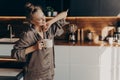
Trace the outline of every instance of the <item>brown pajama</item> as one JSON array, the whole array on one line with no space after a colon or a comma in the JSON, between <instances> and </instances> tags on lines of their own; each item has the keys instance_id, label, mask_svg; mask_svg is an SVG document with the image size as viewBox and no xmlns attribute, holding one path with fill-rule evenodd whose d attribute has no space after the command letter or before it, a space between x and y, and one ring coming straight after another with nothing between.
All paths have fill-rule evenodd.
<instances>
[{"instance_id":1,"label":"brown pajama","mask_svg":"<svg viewBox=\"0 0 120 80\"><path fill-rule=\"evenodd\" d=\"M25 61L26 63L25 69L25 73L24 80L53 80L54 70L54 50L53 48L55 47L51 48L44 48L41 50L37 50L27 55L25 55L25 52L24 54L26 48L34 45L38 42L36 41L41 41L42 39L38 34L36 30L35 31L34 26L31 26L27 28L26 29L22 34L19 41L15 44L13 49L12 50L11 56L17 59L19 60L17 61ZM63 32L62 26L64 25L64 24L62 20L59 21L58 21L51 26L48 31L44 33L44 38L51 39L54 41L54 37L58 35L59 37ZM61 22L62 21L62 24Z\"/></svg>"}]
</instances>

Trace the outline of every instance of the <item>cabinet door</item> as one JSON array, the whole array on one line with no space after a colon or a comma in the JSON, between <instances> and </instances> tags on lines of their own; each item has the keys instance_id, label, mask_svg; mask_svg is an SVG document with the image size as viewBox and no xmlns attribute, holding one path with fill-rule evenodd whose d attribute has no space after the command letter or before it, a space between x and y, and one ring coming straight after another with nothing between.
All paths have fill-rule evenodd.
<instances>
[{"instance_id":1,"label":"cabinet door","mask_svg":"<svg viewBox=\"0 0 120 80\"><path fill-rule=\"evenodd\" d=\"M99 62L99 55L100 51L99 53L99 48L95 47L90 47L82 46L84 47L80 46L71 46L70 49L70 64L71 62L70 67L70 80L99 80L99 66L98 68Z\"/></svg>"},{"instance_id":2,"label":"cabinet door","mask_svg":"<svg viewBox=\"0 0 120 80\"><path fill-rule=\"evenodd\" d=\"M11 56L11 50L13 49L13 45L15 44L0 44L0 56Z\"/></svg>"},{"instance_id":3,"label":"cabinet door","mask_svg":"<svg viewBox=\"0 0 120 80\"><path fill-rule=\"evenodd\" d=\"M120 54L120 49L115 47L95 47L89 46L91 47L87 46L85 47L75 46L71 46L70 49L70 64L71 62L70 69L70 79L73 80L119 80L120 69L119 67L120 57L119 52Z\"/></svg>"},{"instance_id":4,"label":"cabinet door","mask_svg":"<svg viewBox=\"0 0 120 80\"><path fill-rule=\"evenodd\" d=\"M99 71L100 74L100 79L98 80L120 80L120 76L119 78L120 74L120 48L118 47L109 47L105 48L104 52L100 55L99 59L100 69L99 68L100 72Z\"/></svg>"},{"instance_id":5,"label":"cabinet door","mask_svg":"<svg viewBox=\"0 0 120 80\"><path fill-rule=\"evenodd\" d=\"M70 15L73 16L98 16L99 14L99 0L69 0L71 1L70 4Z\"/></svg>"},{"instance_id":6,"label":"cabinet door","mask_svg":"<svg viewBox=\"0 0 120 80\"><path fill-rule=\"evenodd\" d=\"M120 0L100 0L100 15L103 16L117 16L120 12Z\"/></svg>"},{"instance_id":7,"label":"cabinet door","mask_svg":"<svg viewBox=\"0 0 120 80\"><path fill-rule=\"evenodd\" d=\"M69 77L69 46L55 46L55 62L56 66L55 71L55 80L70 80Z\"/></svg>"}]
</instances>

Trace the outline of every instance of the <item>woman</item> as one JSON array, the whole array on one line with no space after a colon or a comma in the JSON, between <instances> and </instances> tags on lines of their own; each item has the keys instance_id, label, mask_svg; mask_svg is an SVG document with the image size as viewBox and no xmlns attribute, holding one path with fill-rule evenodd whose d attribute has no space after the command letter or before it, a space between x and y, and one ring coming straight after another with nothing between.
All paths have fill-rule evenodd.
<instances>
[{"instance_id":1,"label":"woman","mask_svg":"<svg viewBox=\"0 0 120 80\"><path fill-rule=\"evenodd\" d=\"M26 5L27 13L26 15L27 21L28 19L31 24L30 27L27 28L22 34L19 41L15 44L14 48L13 48L11 56L14 58L18 59L20 61L26 61L25 72L24 80L53 80L54 72L54 60L53 47L47 48L46 48L41 44L44 40L45 39L54 39L54 36L60 36L63 32L62 26L65 25L63 20L65 19L67 15L67 11L62 12L52 19L46 22L44 13L43 13L41 8L39 6L35 6L30 3L27 3Z\"/></svg>"}]
</instances>

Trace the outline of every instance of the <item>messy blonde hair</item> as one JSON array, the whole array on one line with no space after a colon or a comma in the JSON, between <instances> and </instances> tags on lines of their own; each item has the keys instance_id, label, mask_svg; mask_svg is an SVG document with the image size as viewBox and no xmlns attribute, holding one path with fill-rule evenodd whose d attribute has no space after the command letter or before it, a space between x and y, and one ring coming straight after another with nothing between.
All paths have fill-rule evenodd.
<instances>
[{"instance_id":1,"label":"messy blonde hair","mask_svg":"<svg viewBox=\"0 0 120 80\"><path fill-rule=\"evenodd\" d=\"M31 3L28 2L28 4L27 2L25 6L26 10L26 17L29 21L30 20L32 19L32 15L39 10L42 12L42 8L41 7L36 5L36 6Z\"/></svg>"}]
</instances>

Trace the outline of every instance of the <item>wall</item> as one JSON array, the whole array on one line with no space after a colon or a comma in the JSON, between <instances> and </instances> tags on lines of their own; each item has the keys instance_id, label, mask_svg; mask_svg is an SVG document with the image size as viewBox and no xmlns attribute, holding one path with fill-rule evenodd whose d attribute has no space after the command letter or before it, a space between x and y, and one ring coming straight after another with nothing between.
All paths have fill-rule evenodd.
<instances>
[{"instance_id":1,"label":"wall","mask_svg":"<svg viewBox=\"0 0 120 80\"><path fill-rule=\"evenodd\" d=\"M101 36L101 33L104 27L112 26L113 27L114 26L115 28L118 21L118 18L116 17L68 17L66 21L70 22L70 24L76 24L78 28L79 29L83 29L84 31L85 32L89 30L89 31L94 32L97 34L95 35ZM68 35L66 34L70 34L69 33L68 29L69 25L67 25L64 27L65 33L60 37L57 38L60 39L66 39L67 40L68 39Z\"/></svg>"},{"instance_id":2,"label":"wall","mask_svg":"<svg viewBox=\"0 0 120 80\"><path fill-rule=\"evenodd\" d=\"M70 23L71 24L76 24L79 29L84 29L84 31L89 30L93 32L97 32L95 33L100 36L101 35L101 31L104 27L108 26L112 26L116 27L116 24L119 20L120 22L120 18L118 17L110 16L112 17L67 17L66 21ZM14 32L16 36L20 36L19 35L25 27L22 27L26 25L24 22L26 22L25 19L25 17L0 17L0 34L3 34L7 32L4 31L3 33L4 27L7 31L7 25L10 24L13 26L13 32ZM65 32L64 33L61 37L57 37L54 39L58 39L67 40L68 38L69 30L68 32L69 24L63 27ZM48 17L47 20L50 19L52 19Z\"/></svg>"}]
</instances>

